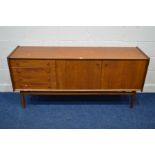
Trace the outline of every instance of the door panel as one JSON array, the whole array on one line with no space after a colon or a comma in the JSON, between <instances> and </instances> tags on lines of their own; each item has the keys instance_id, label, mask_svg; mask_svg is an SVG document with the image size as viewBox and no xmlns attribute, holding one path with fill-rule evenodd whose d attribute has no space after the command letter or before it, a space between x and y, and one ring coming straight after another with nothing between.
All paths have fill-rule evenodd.
<instances>
[{"instance_id":1,"label":"door panel","mask_svg":"<svg viewBox=\"0 0 155 155\"><path fill-rule=\"evenodd\" d=\"M100 89L101 87L101 61L87 60L56 60L56 69L57 85L57 89Z\"/></svg>"},{"instance_id":2,"label":"door panel","mask_svg":"<svg viewBox=\"0 0 155 155\"><path fill-rule=\"evenodd\" d=\"M116 61L116 60L114 61L103 61L102 64L102 89L140 89L142 88L143 80L145 75L145 71L147 63L147 61L141 60L136 61L122 60Z\"/></svg>"}]
</instances>

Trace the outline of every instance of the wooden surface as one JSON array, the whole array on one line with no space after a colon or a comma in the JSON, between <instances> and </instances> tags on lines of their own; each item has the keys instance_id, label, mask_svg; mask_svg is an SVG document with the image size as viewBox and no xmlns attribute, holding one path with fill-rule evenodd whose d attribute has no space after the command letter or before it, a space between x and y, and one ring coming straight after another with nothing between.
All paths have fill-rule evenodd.
<instances>
[{"instance_id":1,"label":"wooden surface","mask_svg":"<svg viewBox=\"0 0 155 155\"><path fill-rule=\"evenodd\" d=\"M13 84L16 90L17 89L47 89L56 88L55 83L56 85L55 72L55 61L53 60L50 61L46 60L10 60L9 63L11 73L12 77ZM51 80L52 78L52 82Z\"/></svg>"},{"instance_id":2,"label":"wooden surface","mask_svg":"<svg viewBox=\"0 0 155 155\"><path fill-rule=\"evenodd\" d=\"M101 79L102 81L101 88L106 89L118 89L116 88L123 89L141 89L143 86L143 79L145 76L145 69L147 66L147 61L141 60L129 61L131 60L114 61L110 60L112 61L103 61L102 64L102 72Z\"/></svg>"},{"instance_id":3,"label":"wooden surface","mask_svg":"<svg viewBox=\"0 0 155 155\"><path fill-rule=\"evenodd\" d=\"M24 59L148 59L148 57L139 49L135 47L38 47L18 46L9 56L9 58Z\"/></svg>"},{"instance_id":4,"label":"wooden surface","mask_svg":"<svg viewBox=\"0 0 155 155\"><path fill-rule=\"evenodd\" d=\"M78 60L57 60L56 63L57 87L57 89L100 89L101 87L101 72L102 62L100 61L82 60L84 61Z\"/></svg>"}]
</instances>

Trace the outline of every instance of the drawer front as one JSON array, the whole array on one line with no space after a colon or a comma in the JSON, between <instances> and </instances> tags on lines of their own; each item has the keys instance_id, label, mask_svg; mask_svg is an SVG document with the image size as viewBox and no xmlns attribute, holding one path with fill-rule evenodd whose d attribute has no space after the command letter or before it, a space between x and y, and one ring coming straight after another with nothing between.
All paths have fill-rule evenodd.
<instances>
[{"instance_id":1,"label":"drawer front","mask_svg":"<svg viewBox=\"0 0 155 155\"><path fill-rule=\"evenodd\" d=\"M49 76L48 77L50 76L50 72L51 72L50 68L12 68L12 72L14 76L15 77L19 77L17 76L25 77L23 76L28 77L30 76L31 77L38 77L47 76L45 77Z\"/></svg>"},{"instance_id":2,"label":"drawer front","mask_svg":"<svg viewBox=\"0 0 155 155\"><path fill-rule=\"evenodd\" d=\"M14 89L40 89L54 89L56 88L56 84L55 65L55 61L53 60L17 60L13 59L15 60L9 60L9 64L11 75L11 77Z\"/></svg>"},{"instance_id":3,"label":"drawer front","mask_svg":"<svg viewBox=\"0 0 155 155\"><path fill-rule=\"evenodd\" d=\"M49 60L9 60L11 67L50 67L51 63L51 61Z\"/></svg>"},{"instance_id":4,"label":"drawer front","mask_svg":"<svg viewBox=\"0 0 155 155\"><path fill-rule=\"evenodd\" d=\"M50 76L46 76L42 75L40 76L26 75L20 75L18 76L13 76L15 77L14 80L16 82L43 82L43 81L47 82L51 82L51 80Z\"/></svg>"},{"instance_id":5,"label":"drawer front","mask_svg":"<svg viewBox=\"0 0 155 155\"><path fill-rule=\"evenodd\" d=\"M16 89L50 89L51 88L50 83L44 82L15 82L15 85Z\"/></svg>"}]
</instances>

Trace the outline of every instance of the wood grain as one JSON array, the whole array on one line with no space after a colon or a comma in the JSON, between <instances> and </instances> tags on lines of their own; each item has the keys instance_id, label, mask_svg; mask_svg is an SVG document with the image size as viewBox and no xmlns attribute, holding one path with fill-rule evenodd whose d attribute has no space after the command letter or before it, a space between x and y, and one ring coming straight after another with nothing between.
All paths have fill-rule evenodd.
<instances>
[{"instance_id":1,"label":"wood grain","mask_svg":"<svg viewBox=\"0 0 155 155\"><path fill-rule=\"evenodd\" d=\"M49 61L43 60L10 60L9 62L10 66L10 70L12 77L12 81L14 84L14 88L17 89L52 89L56 88L55 78L54 71L55 67L55 63L54 60ZM52 71L52 75L51 73Z\"/></svg>"},{"instance_id":2,"label":"wood grain","mask_svg":"<svg viewBox=\"0 0 155 155\"><path fill-rule=\"evenodd\" d=\"M40 47L22 46L17 47L12 54L10 54L9 58L20 59L98 59L142 59L148 59L148 58L142 51L135 47Z\"/></svg>"},{"instance_id":3,"label":"wood grain","mask_svg":"<svg viewBox=\"0 0 155 155\"><path fill-rule=\"evenodd\" d=\"M16 67L14 68L23 67L31 67L29 68L35 67L39 68L40 67L49 67L50 65L50 61L48 60L23 60L25 59L21 60L15 59L11 59L10 62L11 67L13 68Z\"/></svg>"},{"instance_id":4,"label":"wood grain","mask_svg":"<svg viewBox=\"0 0 155 155\"><path fill-rule=\"evenodd\" d=\"M143 79L145 75L145 70L147 63L147 61L143 60L141 61L102 61L102 86L100 86L104 89L137 89L141 90L143 87Z\"/></svg>"},{"instance_id":5,"label":"wood grain","mask_svg":"<svg viewBox=\"0 0 155 155\"><path fill-rule=\"evenodd\" d=\"M101 87L101 61L95 61L87 60L83 61L77 60L57 60L56 62L56 66L57 84L57 89L100 89Z\"/></svg>"}]
</instances>

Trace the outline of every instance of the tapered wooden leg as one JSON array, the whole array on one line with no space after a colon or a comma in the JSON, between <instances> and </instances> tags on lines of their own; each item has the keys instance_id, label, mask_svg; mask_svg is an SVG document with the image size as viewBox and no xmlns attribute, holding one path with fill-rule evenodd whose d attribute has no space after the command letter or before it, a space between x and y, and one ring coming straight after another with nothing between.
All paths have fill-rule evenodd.
<instances>
[{"instance_id":1,"label":"tapered wooden leg","mask_svg":"<svg viewBox=\"0 0 155 155\"><path fill-rule=\"evenodd\" d=\"M133 108L135 100L135 97L136 93L134 92L130 97L130 108Z\"/></svg>"},{"instance_id":2,"label":"tapered wooden leg","mask_svg":"<svg viewBox=\"0 0 155 155\"><path fill-rule=\"evenodd\" d=\"M25 98L23 93L20 93L21 97L21 103L23 110L25 107Z\"/></svg>"}]
</instances>

